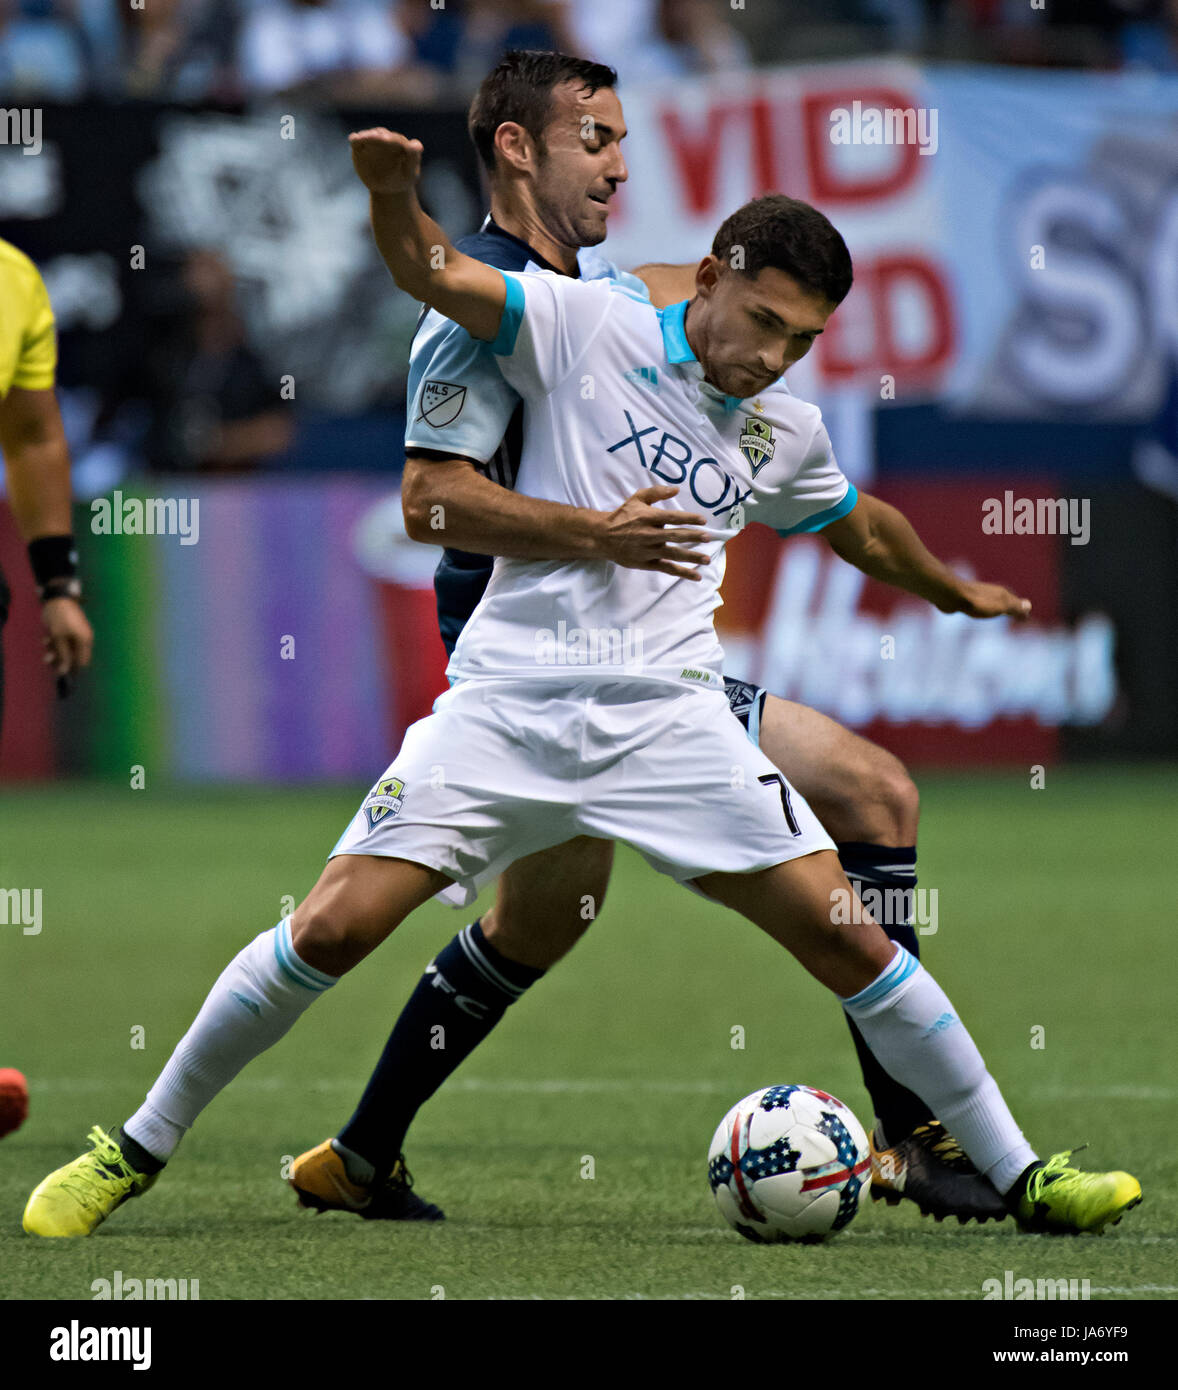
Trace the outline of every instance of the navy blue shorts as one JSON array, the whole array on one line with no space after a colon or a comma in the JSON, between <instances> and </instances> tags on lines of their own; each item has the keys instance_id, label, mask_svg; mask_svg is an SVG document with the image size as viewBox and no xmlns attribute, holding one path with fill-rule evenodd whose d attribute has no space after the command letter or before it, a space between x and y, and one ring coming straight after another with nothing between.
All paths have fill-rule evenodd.
<instances>
[{"instance_id":1,"label":"navy blue shorts","mask_svg":"<svg viewBox=\"0 0 1178 1390\"><path fill-rule=\"evenodd\" d=\"M767 693L765 689L750 682L724 677L725 688L731 711L744 727L750 741L759 748L761 718Z\"/></svg>"}]
</instances>

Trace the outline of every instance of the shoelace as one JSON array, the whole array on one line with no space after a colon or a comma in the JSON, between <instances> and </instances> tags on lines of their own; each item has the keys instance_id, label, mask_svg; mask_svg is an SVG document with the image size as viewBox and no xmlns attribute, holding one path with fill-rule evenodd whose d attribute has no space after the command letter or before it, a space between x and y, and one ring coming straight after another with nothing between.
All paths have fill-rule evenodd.
<instances>
[{"instance_id":1,"label":"shoelace","mask_svg":"<svg viewBox=\"0 0 1178 1390\"><path fill-rule=\"evenodd\" d=\"M405 1164L403 1155L399 1155L397 1160L383 1185L387 1188L395 1190L402 1189L413 1189L413 1179Z\"/></svg>"},{"instance_id":2,"label":"shoelace","mask_svg":"<svg viewBox=\"0 0 1178 1390\"><path fill-rule=\"evenodd\" d=\"M932 1153L946 1166L968 1164L970 1160L956 1139L939 1125L926 1124L918 1127L914 1132L914 1136L922 1146Z\"/></svg>"},{"instance_id":3,"label":"shoelace","mask_svg":"<svg viewBox=\"0 0 1178 1390\"><path fill-rule=\"evenodd\" d=\"M1069 1161L1073 1154L1088 1146L1085 1144L1074 1150L1065 1151L1055 1155L1045 1163L1043 1167L1034 1171L1027 1184L1026 1195L1030 1201L1036 1202L1041 1199L1043 1188L1072 1171Z\"/></svg>"},{"instance_id":4,"label":"shoelace","mask_svg":"<svg viewBox=\"0 0 1178 1390\"><path fill-rule=\"evenodd\" d=\"M87 1135L87 1139L93 1146L93 1156L103 1167L109 1165L122 1170L117 1174L89 1169L80 1169L61 1182L61 1190L72 1193L85 1207L94 1207L105 1186L125 1181L134 1175L122 1156L118 1146L96 1125Z\"/></svg>"}]
</instances>

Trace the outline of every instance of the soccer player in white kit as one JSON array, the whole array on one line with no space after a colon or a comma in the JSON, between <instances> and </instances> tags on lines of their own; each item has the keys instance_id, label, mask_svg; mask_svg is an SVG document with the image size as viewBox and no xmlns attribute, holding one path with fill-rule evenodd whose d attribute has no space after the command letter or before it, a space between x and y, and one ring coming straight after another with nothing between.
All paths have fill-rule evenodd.
<instances>
[{"instance_id":1,"label":"soccer player in white kit","mask_svg":"<svg viewBox=\"0 0 1178 1390\"><path fill-rule=\"evenodd\" d=\"M708 555L689 551L705 521L683 483L641 489L611 511L594 511L515 492L523 435L524 402L503 377L490 346L433 310L420 319L411 350L401 496L407 534L432 546L444 541L434 578L439 633L449 656L490 581L496 555L545 561L597 559L667 574L683 574ZM301 1204L319 1210L344 1209L366 1220L440 1220L444 1213L413 1190L403 1146L418 1110L596 921L606 900L614 842L583 836L513 861L498 884L494 901L434 955L403 1005L352 1115L334 1136L293 1159L290 1182ZM693 296L696 265L645 265L628 276L600 254L611 203L630 175L620 148L628 135L614 69L565 54L509 51L483 79L468 110L468 132L488 179L489 213L480 229L456 242L457 250L506 271L548 270L582 279L614 277L665 308ZM875 893L876 918L889 936L919 958L919 938L909 919L916 879L918 792L902 763L881 747L805 706L724 673L732 716L806 800L834 841L842 868L858 894ZM910 1200L926 1215L983 1221L1007 1216L1007 1206L921 1099L887 1075L846 1015L873 1111L871 1196L894 1203ZM827 298L841 295L849 268L846 247L838 237L778 266ZM981 620L1009 611L1010 592L983 582L959 597L958 610ZM658 391L657 371L633 369L649 390ZM837 523L821 533L835 549L842 529ZM687 476L672 460L659 465L667 477ZM682 512L649 504L674 497ZM136 1157L132 1140L122 1139L124 1153Z\"/></svg>"},{"instance_id":2,"label":"soccer player in white kit","mask_svg":"<svg viewBox=\"0 0 1178 1390\"><path fill-rule=\"evenodd\" d=\"M815 209L775 196L746 205L719 230L716 248L757 248L749 259L713 253L699 265L694 299L661 312L617 282L504 272L457 253L415 198L422 146L385 130L352 136L353 157L381 212L377 239L399 285L491 345L527 409L519 491L597 510L673 467L715 522L698 579L621 568L605 562L497 561L489 586L459 639L449 670L452 682L365 799L312 891L291 917L258 937L228 965L140 1109L123 1127L135 1143L164 1162L207 1102L415 909L436 893L466 903L513 859L582 834L630 842L659 870L698 889L757 923L837 995L887 1072L928 1102L1026 1228L1057 1232L1099 1231L1141 1200L1140 1184L1126 1172L1087 1174L1070 1166L1068 1151L1041 1162L1017 1126L965 1027L928 971L862 911L832 911L852 896L831 840L804 801L729 715L713 618L727 538L751 519L785 530L842 524L844 557L936 602L952 603L960 581L924 549L898 512L857 494L838 469L817 408L795 399L780 380L798 340L819 333L836 306L773 265L774 233L822 241L838 235ZM111 1137L92 1129L93 1151L47 1177L28 1199L23 1226L36 1235L89 1234L121 1201L146 1189L157 1175L132 1167Z\"/></svg>"}]
</instances>

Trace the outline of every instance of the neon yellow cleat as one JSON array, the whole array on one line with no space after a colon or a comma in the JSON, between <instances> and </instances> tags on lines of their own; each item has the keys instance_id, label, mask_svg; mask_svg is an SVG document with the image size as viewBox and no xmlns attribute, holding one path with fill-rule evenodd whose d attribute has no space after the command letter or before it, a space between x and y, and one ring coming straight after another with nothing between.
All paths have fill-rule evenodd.
<instances>
[{"instance_id":1,"label":"neon yellow cleat","mask_svg":"<svg viewBox=\"0 0 1178 1390\"><path fill-rule=\"evenodd\" d=\"M1068 1165L1073 1151L1064 1151L1053 1156L1033 1171L1018 1204L1016 1215L1019 1225L1026 1231L1060 1234L1099 1233L1109 1224L1117 1224L1124 1214L1142 1201L1142 1191L1137 1179L1125 1172L1085 1173Z\"/></svg>"},{"instance_id":2,"label":"neon yellow cleat","mask_svg":"<svg viewBox=\"0 0 1178 1390\"><path fill-rule=\"evenodd\" d=\"M86 1137L94 1146L93 1150L50 1174L33 1190L25 1209L22 1224L27 1233L44 1237L88 1236L124 1201L145 1191L154 1183L159 1174L141 1174L127 1163L118 1144L100 1127L94 1126Z\"/></svg>"}]
</instances>

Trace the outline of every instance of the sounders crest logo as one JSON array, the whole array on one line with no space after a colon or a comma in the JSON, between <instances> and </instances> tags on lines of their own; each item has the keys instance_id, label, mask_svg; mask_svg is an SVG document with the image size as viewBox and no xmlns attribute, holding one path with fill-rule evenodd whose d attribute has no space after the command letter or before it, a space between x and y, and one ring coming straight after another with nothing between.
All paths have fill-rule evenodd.
<instances>
[{"instance_id":1,"label":"sounders crest logo","mask_svg":"<svg viewBox=\"0 0 1178 1390\"><path fill-rule=\"evenodd\" d=\"M404 796L404 783L397 778L387 778L377 783L363 804L363 809L371 829L375 829L378 824L391 815L395 815L402 809Z\"/></svg>"},{"instance_id":2,"label":"sounders crest logo","mask_svg":"<svg viewBox=\"0 0 1178 1390\"><path fill-rule=\"evenodd\" d=\"M744 431L740 436L739 445L741 453L750 464L754 478L763 466L772 459L775 449L775 442L771 426L763 420L753 417L746 417Z\"/></svg>"}]
</instances>

